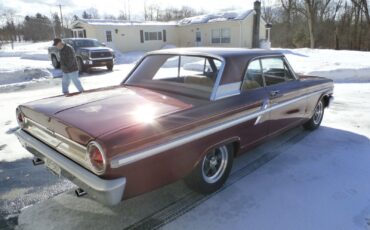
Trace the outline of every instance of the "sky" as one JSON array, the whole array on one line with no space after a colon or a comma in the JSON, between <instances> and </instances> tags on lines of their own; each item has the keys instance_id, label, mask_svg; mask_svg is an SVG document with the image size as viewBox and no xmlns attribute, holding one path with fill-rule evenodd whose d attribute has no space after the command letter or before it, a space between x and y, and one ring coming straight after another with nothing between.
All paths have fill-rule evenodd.
<instances>
[{"instance_id":1,"label":"sky","mask_svg":"<svg viewBox=\"0 0 370 230\"><path fill-rule=\"evenodd\" d=\"M0 8L3 8L7 7L15 9L17 17L23 17L26 15L34 15L39 12L45 15L49 16L54 12L59 12L58 4L62 4L63 6L62 10L64 15L76 15L80 16L83 11L92 7L98 9L100 15L104 16L106 14L118 16L120 11L124 11L125 5L129 6L133 20L140 20L143 16L144 3L145 5L157 4L162 8L188 6L200 10L202 9L206 12L216 12L226 8L245 9L252 9L254 0L0 0ZM264 0L268 2L273 0Z\"/></svg>"}]
</instances>

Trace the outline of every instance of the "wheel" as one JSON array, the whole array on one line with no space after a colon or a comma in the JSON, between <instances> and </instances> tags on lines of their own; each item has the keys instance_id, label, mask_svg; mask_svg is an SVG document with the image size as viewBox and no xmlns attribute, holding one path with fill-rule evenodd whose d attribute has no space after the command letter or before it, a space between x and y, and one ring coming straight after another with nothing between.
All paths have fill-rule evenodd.
<instances>
[{"instance_id":1,"label":"wheel","mask_svg":"<svg viewBox=\"0 0 370 230\"><path fill-rule=\"evenodd\" d=\"M84 65L82 59L78 57L77 60L78 70L79 68L79 73L82 73L86 71L84 70L86 70Z\"/></svg>"},{"instance_id":2,"label":"wheel","mask_svg":"<svg viewBox=\"0 0 370 230\"><path fill-rule=\"evenodd\" d=\"M208 194L220 189L227 179L229 175L232 166L233 158L233 150L232 146L223 145L209 151L198 164L195 168L190 175L185 178L185 183L193 190L200 193L204 194Z\"/></svg>"},{"instance_id":3,"label":"wheel","mask_svg":"<svg viewBox=\"0 0 370 230\"><path fill-rule=\"evenodd\" d=\"M109 71L113 71L113 63L110 63L106 65L106 66Z\"/></svg>"},{"instance_id":4,"label":"wheel","mask_svg":"<svg viewBox=\"0 0 370 230\"><path fill-rule=\"evenodd\" d=\"M303 125L304 128L308 130L313 130L317 129L320 125L322 121L324 113L324 110L325 108L323 99L321 99L317 104L315 108L313 116Z\"/></svg>"},{"instance_id":5,"label":"wheel","mask_svg":"<svg viewBox=\"0 0 370 230\"><path fill-rule=\"evenodd\" d=\"M52 64L55 69L59 69L60 68L60 64L57 59L55 55L52 55L51 58Z\"/></svg>"}]
</instances>

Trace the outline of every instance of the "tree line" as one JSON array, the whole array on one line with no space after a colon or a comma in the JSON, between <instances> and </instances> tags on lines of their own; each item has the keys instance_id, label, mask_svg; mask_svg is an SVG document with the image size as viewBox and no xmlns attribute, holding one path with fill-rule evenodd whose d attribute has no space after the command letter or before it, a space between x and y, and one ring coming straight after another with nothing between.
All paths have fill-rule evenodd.
<instances>
[{"instance_id":1,"label":"tree line","mask_svg":"<svg viewBox=\"0 0 370 230\"><path fill-rule=\"evenodd\" d=\"M271 35L272 46L278 47L297 48L303 47L341 49L362 50L370 50L370 26L369 1L365 0L276 0L276 2L271 2L271 0L262 0L262 14L266 21L272 24Z\"/></svg>"},{"instance_id":2,"label":"tree line","mask_svg":"<svg viewBox=\"0 0 370 230\"><path fill-rule=\"evenodd\" d=\"M266 22L272 24L271 38L272 46L277 47L298 48L302 47L321 48L362 50L370 50L370 25L369 0L262 0L262 15ZM18 41L22 40L31 41L45 41L60 36L70 36L71 32L68 26L72 21L76 20L80 17L76 15L71 15L63 17L63 24L57 12L48 17L39 13L34 15L30 15L20 18L16 14L15 10L3 7L0 7L0 44L5 41ZM173 21L188 17L204 14L204 11L185 6L177 8L173 7L168 7L164 8L156 4L144 4L143 19L149 21ZM125 9L117 16L107 14L101 15L96 8L91 8L82 12L81 18L88 19L105 19L132 20L130 11Z\"/></svg>"},{"instance_id":3,"label":"tree line","mask_svg":"<svg viewBox=\"0 0 370 230\"><path fill-rule=\"evenodd\" d=\"M36 13L35 15L27 15L24 17L15 14L15 11L11 9L4 9L3 13L0 10L0 44L3 43L21 41L35 41L33 42L50 40L56 37L60 37L64 35L70 36L71 31L68 27L63 27L59 15L56 13L54 13L49 17L40 13ZM66 19L67 22L70 19Z\"/></svg>"}]
</instances>

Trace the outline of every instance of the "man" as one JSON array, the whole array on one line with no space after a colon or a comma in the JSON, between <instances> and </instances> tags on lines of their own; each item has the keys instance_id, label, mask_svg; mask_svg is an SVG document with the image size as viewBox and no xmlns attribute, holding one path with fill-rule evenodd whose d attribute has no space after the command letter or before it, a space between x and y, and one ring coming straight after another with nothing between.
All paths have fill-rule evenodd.
<instances>
[{"instance_id":1,"label":"man","mask_svg":"<svg viewBox=\"0 0 370 230\"><path fill-rule=\"evenodd\" d=\"M59 50L60 58L60 64L62 72L63 72L62 87L63 94L69 94L69 89L70 81L72 81L80 93L84 90L79 79L79 72L77 62L75 55L75 52L73 47L69 45L64 43L60 38L55 38L54 41L53 46L57 46L55 47Z\"/></svg>"}]
</instances>

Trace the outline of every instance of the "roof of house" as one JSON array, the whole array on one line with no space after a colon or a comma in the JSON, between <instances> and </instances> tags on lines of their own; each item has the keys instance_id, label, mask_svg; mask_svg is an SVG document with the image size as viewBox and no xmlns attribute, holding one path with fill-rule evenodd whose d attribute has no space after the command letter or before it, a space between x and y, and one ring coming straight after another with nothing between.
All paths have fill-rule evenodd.
<instances>
[{"instance_id":1,"label":"roof of house","mask_svg":"<svg viewBox=\"0 0 370 230\"><path fill-rule=\"evenodd\" d=\"M75 23L81 22L84 23L91 25L115 25L113 26L122 25L128 25L126 26L133 25L175 25L178 23L173 21L168 22L150 21L142 21L144 22L136 21L123 20L105 19L78 19Z\"/></svg>"},{"instance_id":2,"label":"roof of house","mask_svg":"<svg viewBox=\"0 0 370 230\"><path fill-rule=\"evenodd\" d=\"M238 10L222 11L215 13L200 15L183 19L178 21L163 22L155 21L133 21L125 20L103 19L79 19L72 24L85 23L91 25L109 25L116 26L120 25L124 26L137 25L146 25L150 26L157 25L184 25L197 24L214 22L221 21L228 21L243 20L249 16L249 15L253 15L254 11L255 10L251 9L247 10Z\"/></svg>"}]
</instances>

